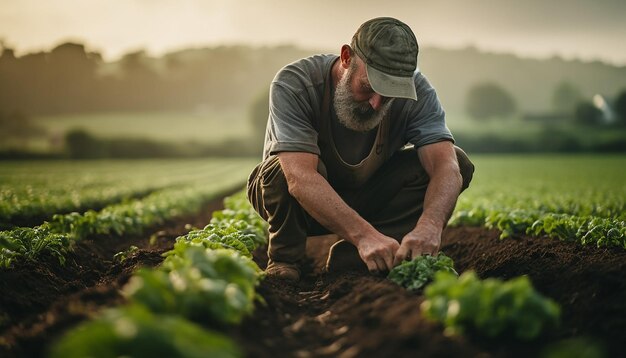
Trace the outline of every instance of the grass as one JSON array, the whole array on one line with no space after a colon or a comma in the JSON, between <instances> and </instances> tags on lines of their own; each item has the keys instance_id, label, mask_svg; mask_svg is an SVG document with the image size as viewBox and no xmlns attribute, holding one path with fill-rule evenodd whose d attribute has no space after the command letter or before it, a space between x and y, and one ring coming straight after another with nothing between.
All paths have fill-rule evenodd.
<instances>
[{"instance_id":1,"label":"grass","mask_svg":"<svg viewBox=\"0 0 626 358\"><path fill-rule=\"evenodd\" d=\"M34 118L35 123L42 126L51 133L61 134L73 129L83 129L100 138L141 138L172 143L190 142L211 143L233 138L239 138L251 135L252 128L248 121L245 109L232 109L226 110L206 109L193 112L119 112L57 115L43 116Z\"/></svg>"}]
</instances>

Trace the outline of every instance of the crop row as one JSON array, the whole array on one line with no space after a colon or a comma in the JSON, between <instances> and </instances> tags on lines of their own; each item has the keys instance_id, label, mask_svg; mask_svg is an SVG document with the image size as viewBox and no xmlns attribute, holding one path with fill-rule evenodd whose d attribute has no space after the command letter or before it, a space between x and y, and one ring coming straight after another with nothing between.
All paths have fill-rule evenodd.
<instances>
[{"instance_id":1,"label":"crop row","mask_svg":"<svg viewBox=\"0 0 626 358\"><path fill-rule=\"evenodd\" d=\"M250 258L253 250L266 242L266 224L258 217L240 195L224 201L228 209L214 213L212 220L204 229L192 231L177 239L173 250L165 254L166 259L160 268L139 270L123 290L130 303L126 306L108 310L96 320L87 323L70 332L54 349L53 356L93 356L103 351L109 356L142 356L155 353L186 357L213 356L237 356L239 352L228 338L205 327L219 330L230 325L239 323L244 316L252 312L256 296L255 288L263 274ZM424 317L446 325L446 334L477 333L492 337L510 333L523 340L536 338L540 333L558 324L560 314L559 305L535 292L527 278L521 277L504 282L496 279L481 280L469 271L458 278L451 259L440 253L437 257L424 256L396 267L388 277L410 289L419 289L424 283L434 281L425 288L426 299L421 307Z\"/></svg>"},{"instance_id":2,"label":"crop row","mask_svg":"<svg viewBox=\"0 0 626 358\"><path fill-rule=\"evenodd\" d=\"M40 223L51 218L53 214L60 214L96 208L100 209L108 205L128 199L142 197L153 191L175 186L193 185L194 183L209 182L241 167L250 167L249 160L226 160L211 159L200 161L196 160L176 161L161 160L147 161L50 162L14 162L4 163L0 178L0 229L6 229L25 224Z\"/></svg>"},{"instance_id":3,"label":"crop row","mask_svg":"<svg viewBox=\"0 0 626 358\"><path fill-rule=\"evenodd\" d=\"M450 221L450 225L484 226L500 230L502 238L521 234L537 236L544 235L562 240L575 241L587 245L626 247L626 174L623 170L626 159L620 156L612 157L592 157L564 156L520 158L512 156L507 158L478 158L476 177L467 191L460 197L457 208Z\"/></svg>"},{"instance_id":4,"label":"crop row","mask_svg":"<svg viewBox=\"0 0 626 358\"><path fill-rule=\"evenodd\" d=\"M234 357L242 354L228 337L217 332L225 327L239 323L244 316L252 312L255 300L260 300L255 290L262 276L260 269L250 258L253 250L266 242L266 224L258 217L241 194L224 201L227 209L215 213L209 225L200 230L193 230L177 239L173 250L166 253L164 263L157 269L139 269L123 289L123 293L128 299L127 305L107 310L99 317L70 331L53 348L52 357L83 356L164 356L187 357Z\"/></svg>"},{"instance_id":5,"label":"crop row","mask_svg":"<svg viewBox=\"0 0 626 358\"><path fill-rule=\"evenodd\" d=\"M175 187L154 192L144 198L125 201L121 203L108 206L100 211L89 210L83 214L73 213L53 216L52 220L34 228L17 228L5 231L0 231L0 267L8 268L15 260L24 259L34 260L43 255L51 255L57 258L63 265L67 252L71 250L73 241L94 235L113 235L140 234L147 228L163 223L167 220L198 212L204 203L224 192L239 187L240 183L232 183L232 177L243 174L232 170L229 175L214 178L212 182L199 182L186 187Z\"/></svg>"},{"instance_id":6,"label":"crop row","mask_svg":"<svg viewBox=\"0 0 626 358\"><path fill-rule=\"evenodd\" d=\"M470 334L490 337L513 336L521 340L531 340L550 329L559 326L560 308L557 303L535 291L528 277L522 276L505 281L494 278L480 280L473 271L464 272L460 277L455 270L453 260L441 252L435 256L426 255L402 263L392 269L388 276L390 280L412 291L424 288L425 299L420 306L421 311L425 318L444 325L446 335Z\"/></svg>"},{"instance_id":7,"label":"crop row","mask_svg":"<svg viewBox=\"0 0 626 358\"><path fill-rule=\"evenodd\" d=\"M533 236L545 235L549 237L562 240L579 242L584 245L592 244L598 247L612 246L626 249L626 221L619 219L614 219L590 216L582 216L518 209L499 209L480 207L475 207L469 210L457 210L451 219L451 225L484 226L501 230L500 238L506 238L514 235L525 234Z\"/></svg>"}]
</instances>

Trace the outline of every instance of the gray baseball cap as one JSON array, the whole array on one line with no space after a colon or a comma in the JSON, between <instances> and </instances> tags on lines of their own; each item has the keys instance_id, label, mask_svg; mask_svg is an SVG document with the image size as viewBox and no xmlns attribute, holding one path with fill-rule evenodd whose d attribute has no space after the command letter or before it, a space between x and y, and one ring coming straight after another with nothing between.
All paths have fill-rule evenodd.
<instances>
[{"instance_id":1,"label":"gray baseball cap","mask_svg":"<svg viewBox=\"0 0 626 358\"><path fill-rule=\"evenodd\" d=\"M386 17L378 17L370 20L362 24L353 36L352 47L360 58L365 62L368 79L373 90L381 96L417 99L413 75L417 67L418 44L414 34L408 25L394 18Z\"/></svg>"}]
</instances>

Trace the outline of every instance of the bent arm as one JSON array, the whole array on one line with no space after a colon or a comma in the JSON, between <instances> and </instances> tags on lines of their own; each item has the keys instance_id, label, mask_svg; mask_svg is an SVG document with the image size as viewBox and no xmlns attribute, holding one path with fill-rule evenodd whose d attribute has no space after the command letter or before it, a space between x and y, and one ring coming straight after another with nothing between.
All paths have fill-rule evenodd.
<instances>
[{"instance_id":1,"label":"bent arm","mask_svg":"<svg viewBox=\"0 0 626 358\"><path fill-rule=\"evenodd\" d=\"M421 162L430 179L424 198L423 212L413 230L403 238L402 244L396 255L395 265L407 258L414 258L423 254L436 254L441 244L441 236L444 228L456 204L457 199L461 191L462 179L455 150L452 142L444 141L420 147L417 151Z\"/></svg>"},{"instance_id":2,"label":"bent arm","mask_svg":"<svg viewBox=\"0 0 626 358\"><path fill-rule=\"evenodd\" d=\"M398 246L396 241L380 233L354 210L347 205L322 175L318 173L317 168L319 159L317 155L303 152L279 152L278 157L288 184L289 192L311 216L327 229L355 245L358 249L361 256L371 271L384 271L393 268L393 259Z\"/></svg>"}]
</instances>

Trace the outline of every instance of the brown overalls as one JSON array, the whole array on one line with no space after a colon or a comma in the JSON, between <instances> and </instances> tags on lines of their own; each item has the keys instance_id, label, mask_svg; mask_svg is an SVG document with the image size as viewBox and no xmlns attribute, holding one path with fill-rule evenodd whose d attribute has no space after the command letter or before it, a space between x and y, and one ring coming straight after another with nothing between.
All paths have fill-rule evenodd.
<instances>
[{"instance_id":1,"label":"brown overalls","mask_svg":"<svg viewBox=\"0 0 626 358\"><path fill-rule=\"evenodd\" d=\"M418 158L417 150L411 147L397 151L387 160L390 151L388 137L388 132L391 116L386 116L378 127L376 138L368 155L359 163L352 165L345 162L341 157L333 140L330 110L330 76L327 76L318 126L318 145L321 152L318 170L329 182L346 203L383 234L399 240L414 228L423 209L423 202L429 179ZM254 208L269 224L269 239L268 256L274 262L299 263L304 257L307 236L326 234L330 233L313 219L288 192L287 183L277 156L273 154L257 166L250 175L248 181L248 197ZM455 147L463 181L463 190L468 187L475 167L460 148Z\"/></svg>"}]
</instances>

